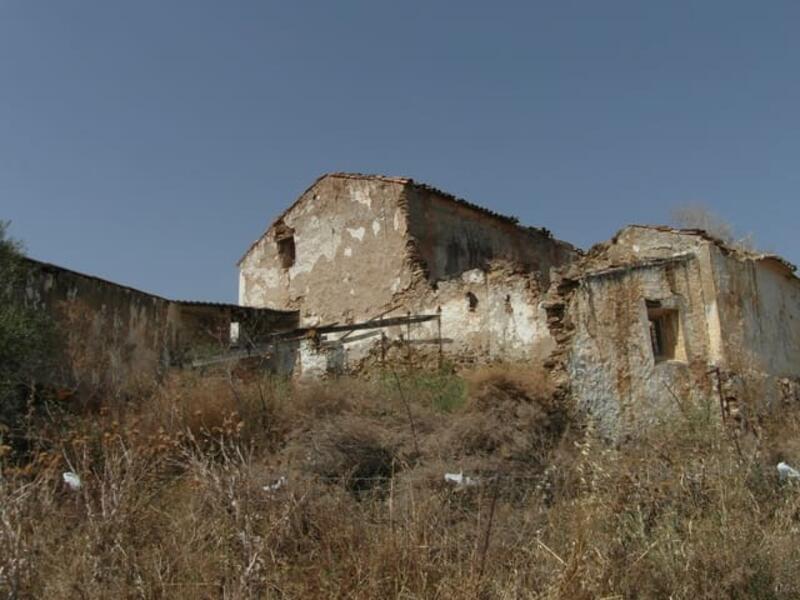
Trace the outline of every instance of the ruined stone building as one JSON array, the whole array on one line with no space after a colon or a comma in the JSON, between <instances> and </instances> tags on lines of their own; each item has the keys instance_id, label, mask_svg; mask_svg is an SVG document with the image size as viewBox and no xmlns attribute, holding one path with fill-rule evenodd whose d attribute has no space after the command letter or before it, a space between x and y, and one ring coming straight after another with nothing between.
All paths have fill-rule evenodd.
<instances>
[{"instance_id":1,"label":"ruined stone building","mask_svg":"<svg viewBox=\"0 0 800 600\"><path fill-rule=\"evenodd\" d=\"M551 271L574 260L579 254L571 245L554 239L546 230L520 226L515 219L497 214L411 179L336 173L320 177L287 209L247 251L240 261L240 305L299 311L302 326L336 323L355 323L383 317L410 314L438 314L448 356L468 360L528 360L548 352L551 341L541 300L550 283ZM298 370L352 367L375 350L378 336L388 336L389 343L406 334L421 342L436 336L438 324L430 322L409 328L398 327L370 336L328 335L324 358L307 348L300 352Z\"/></svg>"},{"instance_id":2,"label":"ruined stone building","mask_svg":"<svg viewBox=\"0 0 800 600\"><path fill-rule=\"evenodd\" d=\"M737 250L699 230L680 230L663 227L629 226L618 233L610 242L599 245L566 269L552 287L547 308L557 348L550 360L560 377L562 388L584 409L595 415L604 434L622 435L665 412L682 408L680 404L718 398L724 410L735 415L743 400L756 400L767 405L800 400L797 383L800 376L800 282L793 266L776 256Z\"/></svg>"},{"instance_id":3,"label":"ruined stone building","mask_svg":"<svg viewBox=\"0 0 800 600\"><path fill-rule=\"evenodd\" d=\"M723 407L735 413L739 400L756 396L771 404L796 396L800 369L800 283L792 266L778 257L737 250L701 231L631 225L585 254L541 229L522 227L515 221L410 179L332 173L319 178L255 242L240 261L240 304L299 312L302 326L355 323L395 314L438 314L447 355L460 362L537 361L555 370L562 394L595 415L604 432L619 434L685 402L718 396ZM432 321L409 327L386 328L379 336L338 334L325 336L325 343L301 348L294 364L296 373L354 369L375 356L376 344L412 336L423 341L436 335Z\"/></svg>"},{"instance_id":4,"label":"ruined stone building","mask_svg":"<svg viewBox=\"0 0 800 600\"><path fill-rule=\"evenodd\" d=\"M612 239L584 253L542 229L523 227L517 221L407 178L337 173L319 177L249 248L240 261L239 306L173 301L32 260L27 301L55 309L67 304L66 320L105 353L97 364L114 373L156 372L170 365L180 365L210 347L229 354L224 361L254 354L265 357L262 368L301 377L356 371L401 359L413 365L412 355L464 364L508 361L544 365L554 373L560 395L595 416L601 431L610 437L623 436L667 411L682 410L687 404L717 398L724 414L735 415L753 397L768 405L800 400L800 282L793 266L776 256L735 249L701 231L642 226L627 226Z\"/></svg>"}]
</instances>

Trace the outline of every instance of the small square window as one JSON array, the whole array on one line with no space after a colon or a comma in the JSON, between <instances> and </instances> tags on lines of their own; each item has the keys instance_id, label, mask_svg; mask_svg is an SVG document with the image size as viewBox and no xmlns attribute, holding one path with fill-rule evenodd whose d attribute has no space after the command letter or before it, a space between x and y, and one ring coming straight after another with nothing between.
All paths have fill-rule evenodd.
<instances>
[{"instance_id":1,"label":"small square window","mask_svg":"<svg viewBox=\"0 0 800 600\"><path fill-rule=\"evenodd\" d=\"M649 335L655 363L674 360L685 361L685 354L680 322L680 315L677 309L663 307L659 301L646 301L649 330Z\"/></svg>"}]
</instances>

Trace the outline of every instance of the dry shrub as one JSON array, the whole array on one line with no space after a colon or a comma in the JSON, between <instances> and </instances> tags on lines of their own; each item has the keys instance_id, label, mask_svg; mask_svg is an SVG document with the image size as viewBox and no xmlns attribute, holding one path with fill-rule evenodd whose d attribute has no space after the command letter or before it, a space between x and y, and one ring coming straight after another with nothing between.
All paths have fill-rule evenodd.
<instances>
[{"instance_id":1,"label":"dry shrub","mask_svg":"<svg viewBox=\"0 0 800 600\"><path fill-rule=\"evenodd\" d=\"M375 397L372 388L369 383L350 378L342 378L334 382L328 381L309 381L297 383L292 390L292 410L299 416L309 419L316 419L334 416L371 404Z\"/></svg>"},{"instance_id":2,"label":"dry shrub","mask_svg":"<svg viewBox=\"0 0 800 600\"><path fill-rule=\"evenodd\" d=\"M454 420L444 441L443 455L453 457L484 456L501 461L503 471L524 470L530 475L536 474L546 465L551 451L561 442L570 420L569 409L553 400L551 381L545 371L528 366L510 367L497 366L478 370L468 376L470 391L468 405Z\"/></svg>"},{"instance_id":3,"label":"dry shrub","mask_svg":"<svg viewBox=\"0 0 800 600\"><path fill-rule=\"evenodd\" d=\"M388 435L376 422L355 416L334 418L313 430L295 445L293 452L304 456L305 460L304 468L324 480L343 485L350 490L356 492L380 488L393 473L396 467L397 459L394 448L388 440Z\"/></svg>"},{"instance_id":4,"label":"dry shrub","mask_svg":"<svg viewBox=\"0 0 800 600\"><path fill-rule=\"evenodd\" d=\"M171 437L188 434L197 440L214 440L222 434L230 435L235 432L243 443L271 449L281 446L291 426L287 404L291 389L285 381L270 376L245 382L237 380L224 373L205 376L192 373L180 373L170 376L156 392L144 399L144 404L138 407L130 404L126 407L128 414L134 413L137 429L151 435L165 433Z\"/></svg>"},{"instance_id":5,"label":"dry shrub","mask_svg":"<svg viewBox=\"0 0 800 600\"><path fill-rule=\"evenodd\" d=\"M688 410L619 448L607 446L588 426L575 426L570 411L551 404L548 382L539 374L509 366L471 374L469 403L452 414L441 414L424 399L408 397L421 451L414 463L403 459L410 444L408 414L392 388L343 380L300 389L277 381L238 382L197 376L169 382L156 393L99 414L75 417L58 440L56 428L40 432L52 445L35 459L36 468L25 472L4 467L0 491L0 597L293 598L672 598L800 598L800 545L800 488L777 480L774 462L778 453L792 465L800 465L800 412L789 406L783 415L761 418L759 436L724 428L713 412ZM480 477L480 485L457 487L443 481L443 474L461 469ZM60 478L66 469L77 470L85 484L78 493L65 488ZM236 432L224 423L230 410L249 422ZM373 494L359 487L363 479L380 484ZM211 447L202 440L211 430L216 441ZM281 486L270 487L281 476L288 478ZM509 493L527 485L524 495Z\"/></svg>"}]
</instances>

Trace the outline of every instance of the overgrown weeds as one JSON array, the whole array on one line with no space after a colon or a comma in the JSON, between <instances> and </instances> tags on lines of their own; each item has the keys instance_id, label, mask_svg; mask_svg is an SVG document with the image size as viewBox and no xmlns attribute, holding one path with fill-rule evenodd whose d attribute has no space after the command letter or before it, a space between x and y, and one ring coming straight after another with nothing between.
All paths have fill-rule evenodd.
<instances>
[{"instance_id":1,"label":"overgrown weeds","mask_svg":"<svg viewBox=\"0 0 800 600\"><path fill-rule=\"evenodd\" d=\"M26 456L5 456L0 491L0 589L4 597L335 598L795 598L800 596L800 487L777 479L775 460L800 464L800 422L796 413L761 417L758 436L726 429L713 411L689 409L618 449L604 443L567 407L554 404L546 374L516 367L497 367L464 375L462 404L443 411L416 389L429 389L400 375L405 397L383 381L342 380L304 385L269 379L244 382L224 377L182 376L114 400L97 413L67 406L40 416ZM67 469L80 475L82 488L72 491L60 478ZM412 439L408 414L415 420L417 441ZM461 480L446 482L445 472Z\"/></svg>"}]
</instances>

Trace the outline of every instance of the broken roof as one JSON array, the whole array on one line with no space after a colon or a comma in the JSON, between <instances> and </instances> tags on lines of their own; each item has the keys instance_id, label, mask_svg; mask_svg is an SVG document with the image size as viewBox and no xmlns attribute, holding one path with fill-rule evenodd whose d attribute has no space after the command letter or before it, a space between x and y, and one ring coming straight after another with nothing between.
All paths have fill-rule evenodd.
<instances>
[{"instance_id":1,"label":"broken roof","mask_svg":"<svg viewBox=\"0 0 800 600\"><path fill-rule=\"evenodd\" d=\"M371 174L335 172L323 174L319 177L305 190L299 195L297 199L270 224L261 236L250 245L236 264L240 264L253 249L278 222L289 212L321 181L327 178L347 179L386 182L412 187L417 190L433 193L442 198L485 215L496 220L537 232L548 237L552 237L551 232L545 228L527 227L520 226L518 217L504 215L468 201L464 199L425 183L418 182L411 178Z\"/></svg>"},{"instance_id":2,"label":"broken roof","mask_svg":"<svg viewBox=\"0 0 800 600\"><path fill-rule=\"evenodd\" d=\"M773 261L780 264L793 274L797 271L797 266L778 254L772 253L764 253L733 245L717 237L702 229L692 228L677 228L668 226L652 225L642 225L634 224L626 227L621 230L614 236L613 241L627 229L636 228L647 229L679 235L695 236L713 244L719 248L723 253L734 256L742 260L763 261Z\"/></svg>"},{"instance_id":3,"label":"broken roof","mask_svg":"<svg viewBox=\"0 0 800 600\"><path fill-rule=\"evenodd\" d=\"M736 247L702 229L690 228L679 228L661 225L653 225L633 224L622 228L608 241L597 244L588 251L584 259L582 268L577 265L569 266L573 271L584 269L583 275L602 274L617 268L656 266L660 258L654 261L628 261L618 264L603 264L603 258L610 247L618 243L620 237L627 231L634 229L643 229L684 236L691 236L714 245L724 254L741 261L764 262L770 262L776 264L790 277L800 280L797 274L797 268L793 263L774 253L760 253L748 249ZM685 257L685 254L678 254L674 257ZM594 262L595 268L590 267Z\"/></svg>"}]
</instances>

